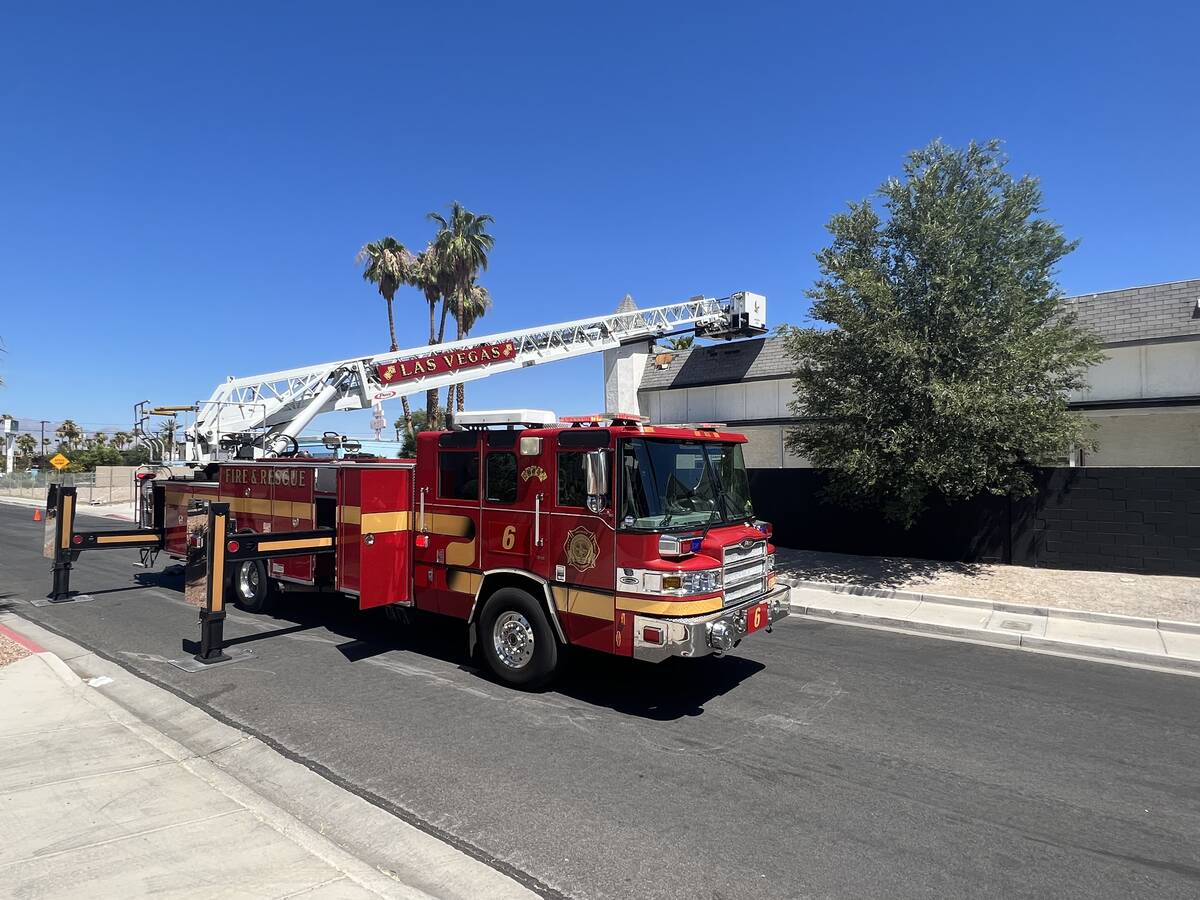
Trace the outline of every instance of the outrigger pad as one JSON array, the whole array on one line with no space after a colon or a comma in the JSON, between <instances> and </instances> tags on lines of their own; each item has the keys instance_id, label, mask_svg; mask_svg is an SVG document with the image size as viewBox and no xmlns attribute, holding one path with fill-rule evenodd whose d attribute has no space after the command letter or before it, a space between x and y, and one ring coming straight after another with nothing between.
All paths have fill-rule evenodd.
<instances>
[{"instance_id":1,"label":"outrigger pad","mask_svg":"<svg viewBox=\"0 0 1200 900\"><path fill-rule=\"evenodd\" d=\"M204 664L191 655L180 658L166 660L169 664L185 672L194 673L225 666L252 658L254 654L252 649L233 647L224 647L223 652L229 659Z\"/></svg>"},{"instance_id":2,"label":"outrigger pad","mask_svg":"<svg viewBox=\"0 0 1200 900\"><path fill-rule=\"evenodd\" d=\"M70 596L63 600L56 601L46 597L39 597L28 600L29 604L37 607L61 605L72 603L89 602L94 599L91 595L72 592Z\"/></svg>"}]
</instances>

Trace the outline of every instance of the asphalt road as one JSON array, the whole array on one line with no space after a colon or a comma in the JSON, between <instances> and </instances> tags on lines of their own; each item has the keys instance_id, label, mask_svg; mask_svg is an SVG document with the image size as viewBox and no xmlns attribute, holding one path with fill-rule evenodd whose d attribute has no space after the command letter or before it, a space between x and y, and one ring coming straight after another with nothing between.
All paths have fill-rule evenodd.
<instances>
[{"instance_id":1,"label":"asphalt road","mask_svg":"<svg viewBox=\"0 0 1200 900\"><path fill-rule=\"evenodd\" d=\"M226 635L249 638L252 660L190 675L164 664L197 634L195 610L183 604L179 578L129 567L135 555L124 550L87 555L76 565L72 587L95 596L92 602L37 608L23 601L45 595L50 580L30 509L0 506L0 606L47 626L257 734L381 805L429 827L547 892L577 897L965 897L1196 898L1200 887L1200 679L792 619L726 658L650 666L586 655L555 690L535 695L512 692L489 681L467 658L462 626L434 618L403 628L327 597L293 597L272 617L231 613Z\"/></svg>"}]
</instances>

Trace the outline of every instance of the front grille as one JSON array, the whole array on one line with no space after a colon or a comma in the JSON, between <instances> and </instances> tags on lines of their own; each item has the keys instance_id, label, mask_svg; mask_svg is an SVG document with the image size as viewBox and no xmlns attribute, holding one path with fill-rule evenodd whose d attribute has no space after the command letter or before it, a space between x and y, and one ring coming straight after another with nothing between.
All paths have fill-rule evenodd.
<instances>
[{"instance_id":1,"label":"front grille","mask_svg":"<svg viewBox=\"0 0 1200 900\"><path fill-rule=\"evenodd\" d=\"M723 581L725 593L724 606L736 605L767 591L767 554L765 541L758 541L747 544L740 543L723 547Z\"/></svg>"}]
</instances>

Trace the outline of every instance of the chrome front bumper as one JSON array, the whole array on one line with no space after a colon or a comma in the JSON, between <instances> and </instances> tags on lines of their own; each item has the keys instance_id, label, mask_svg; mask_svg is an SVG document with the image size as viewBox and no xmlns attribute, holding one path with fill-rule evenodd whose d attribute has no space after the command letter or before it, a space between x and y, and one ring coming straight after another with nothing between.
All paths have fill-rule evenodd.
<instances>
[{"instance_id":1,"label":"chrome front bumper","mask_svg":"<svg viewBox=\"0 0 1200 900\"><path fill-rule=\"evenodd\" d=\"M735 646L747 635L746 614L752 607L764 602L768 603L769 621L764 630L769 630L771 625L790 614L789 596L790 590L787 585L779 584L766 593L720 611L699 616L681 618L635 615L633 625L633 658L650 661L660 661L673 656L696 657L723 653ZM665 633L665 643L660 645L646 642L643 638L643 628L648 625L662 629ZM730 646L722 647L719 638L724 631ZM714 626L717 630L718 638L714 643Z\"/></svg>"}]
</instances>

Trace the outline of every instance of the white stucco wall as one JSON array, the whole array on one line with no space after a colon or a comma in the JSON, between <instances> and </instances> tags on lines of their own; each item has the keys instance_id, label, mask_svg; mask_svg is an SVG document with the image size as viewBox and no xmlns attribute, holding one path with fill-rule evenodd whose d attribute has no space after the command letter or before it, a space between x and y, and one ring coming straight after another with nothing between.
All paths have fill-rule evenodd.
<instances>
[{"instance_id":1,"label":"white stucco wall","mask_svg":"<svg viewBox=\"0 0 1200 900\"><path fill-rule=\"evenodd\" d=\"M661 391L644 391L639 396L640 411L655 423L692 423L706 421L724 422L784 418L792 415L789 405L794 396L794 382L790 379L775 380Z\"/></svg>"},{"instance_id":2,"label":"white stucco wall","mask_svg":"<svg viewBox=\"0 0 1200 900\"><path fill-rule=\"evenodd\" d=\"M1085 453L1084 464L1091 466L1200 466L1200 411L1194 410L1168 410L1138 411L1126 414L1102 415L1088 415L1098 426L1094 435L1100 445L1098 451Z\"/></svg>"},{"instance_id":3,"label":"white stucco wall","mask_svg":"<svg viewBox=\"0 0 1200 900\"><path fill-rule=\"evenodd\" d=\"M1087 411L1087 415L1099 424L1095 435L1101 446L1097 452L1086 454L1085 464L1101 466L1159 466L1200 465L1200 411L1194 407L1175 409L1116 410L1111 412ZM1089 389L1070 398L1079 401L1147 400L1200 395L1200 340L1116 348L1106 349L1107 359L1088 372ZM794 381L788 378L728 385L639 392L640 412L655 423L744 422L790 418L789 404L794 396ZM748 465L754 468L808 466L808 462L785 451L783 424L736 425L751 441L745 450Z\"/></svg>"},{"instance_id":4,"label":"white stucco wall","mask_svg":"<svg viewBox=\"0 0 1200 900\"><path fill-rule=\"evenodd\" d=\"M1110 348L1106 350L1107 359L1087 372L1089 390L1072 395L1071 400L1103 401L1191 396L1200 394L1200 341L1181 342Z\"/></svg>"}]
</instances>

